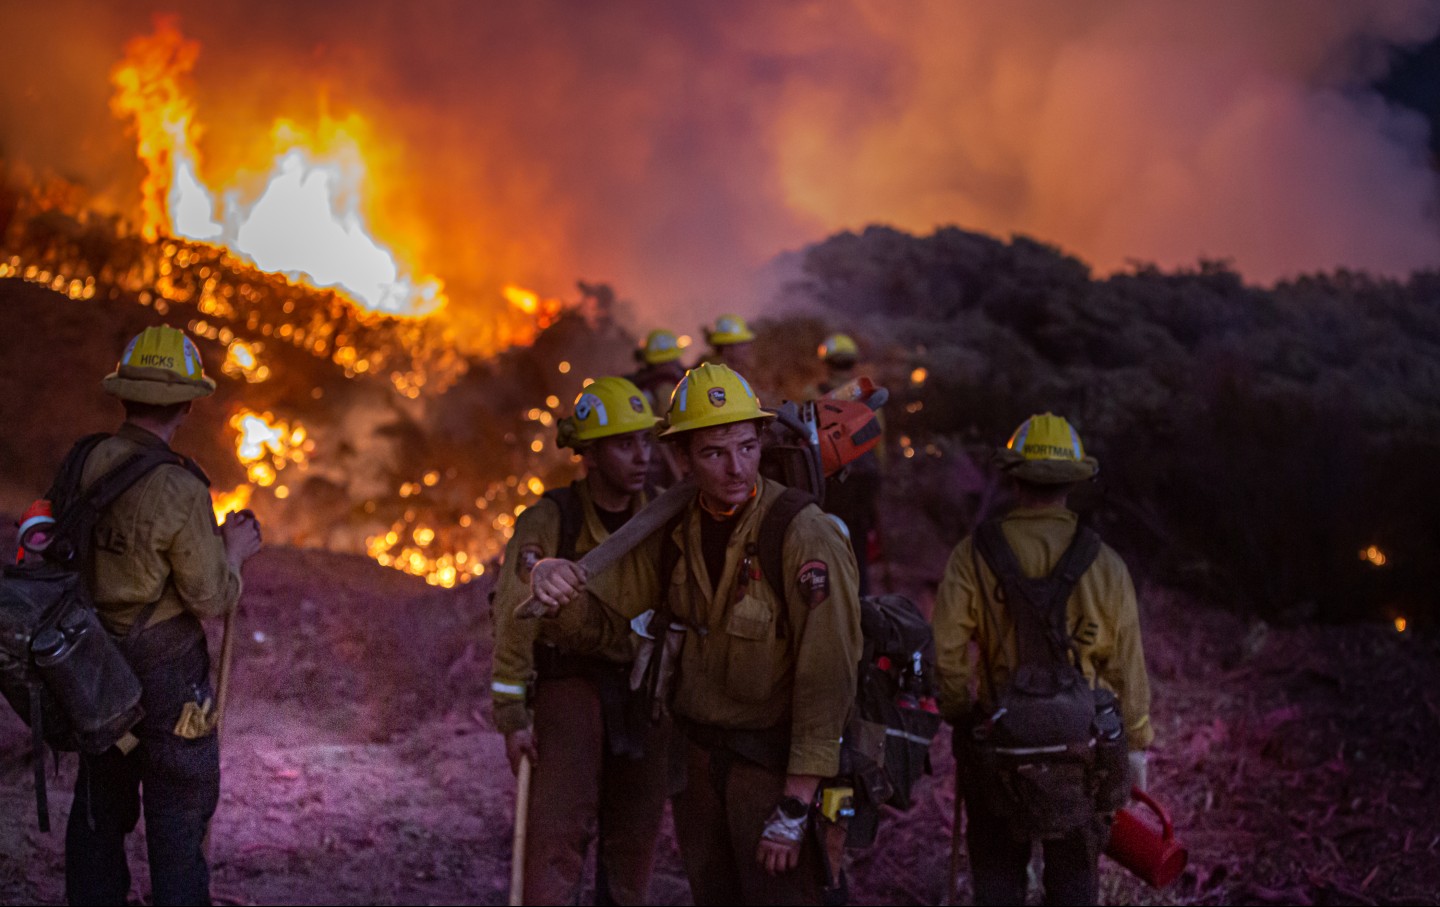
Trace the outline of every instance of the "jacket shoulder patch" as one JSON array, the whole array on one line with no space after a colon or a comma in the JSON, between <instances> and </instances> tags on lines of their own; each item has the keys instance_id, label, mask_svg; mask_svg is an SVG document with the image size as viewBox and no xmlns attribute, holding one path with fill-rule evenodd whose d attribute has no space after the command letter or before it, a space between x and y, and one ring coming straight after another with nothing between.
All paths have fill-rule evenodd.
<instances>
[{"instance_id":1,"label":"jacket shoulder patch","mask_svg":"<svg viewBox=\"0 0 1440 907\"><path fill-rule=\"evenodd\" d=\"M800 569L797 579L809 607L814 608L826 601L830 595L829 565L823 560L811 560L804 563Z\"/></svg>"}]
</instances>

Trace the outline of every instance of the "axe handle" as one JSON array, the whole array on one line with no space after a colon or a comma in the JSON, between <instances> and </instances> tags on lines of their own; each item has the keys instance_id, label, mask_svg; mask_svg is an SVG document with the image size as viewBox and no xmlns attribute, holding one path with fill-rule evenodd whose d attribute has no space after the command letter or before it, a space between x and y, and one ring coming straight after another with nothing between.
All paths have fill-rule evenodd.
<instances>
[{"instance_id":1,"label":"axe handle","mask_svg":"<svg viewBox=\"0 0 1440 907\"><path fill-rule=\"evenodd\" d=\"M591 576L600 573L611 567L684 510L694 498L696 488L691 480L684 480L661 494L633 516L617 531L579 558L578 562ZM531 595L514 610L516 619L533 619L544 615L546 607Z\"/></svg>"}]
</instances>

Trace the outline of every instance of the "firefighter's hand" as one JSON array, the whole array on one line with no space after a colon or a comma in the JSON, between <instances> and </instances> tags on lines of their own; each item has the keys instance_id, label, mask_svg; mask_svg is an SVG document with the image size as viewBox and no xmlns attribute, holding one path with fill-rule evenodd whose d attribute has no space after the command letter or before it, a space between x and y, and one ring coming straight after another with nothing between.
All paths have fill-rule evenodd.
<instances>
[{"instance_id":1,"label":"firefighter's hand","mask_svg":"<svg viewBox=\"0 0 1440 907\"><path fill-rule=\"evenodd\" d=\"M533 729L527 728L520 730L514 731L505 735L505 741L506 755L513 774L518 775L522 758L528 757L533 767L538 761L538 753Z\"/></svg>"},{"instance_id":2,"label":"firefighter's hand","mask_svg":"<svg viewBox=\"0 0 1440 907\"><path fill-rule=\"evenodd\" d=\"M259 522L249 510L230 513L219 529L225 547L227 560L237 568L260 550L262 542Z\"/></svg>"},{"instance_id":3,"label":"firefighter's hand","mask_svg":"<svg viewBox=\"0 0 1440 907\"><path fill-rule=\"evenodd\" d=\"M756 858L761 867L770 875L775 876L790 872L798 866L801 847L800 843L784 844L762 838L757 849Z\"/></svg>"},{"instance_id":4,"label":"firefighter's hand","mask_svg":"<svg viewBox=\"0 0 1440 907\"><path fill-rule=\"evenodd\" d=\"M586 570L575 562L558 558L547 558L535 563L531 573L531 590L534 597L547 608L546 616L554 616L562 606L570 603L584 591L588 578Z\"/></svg>"}]
</instances>

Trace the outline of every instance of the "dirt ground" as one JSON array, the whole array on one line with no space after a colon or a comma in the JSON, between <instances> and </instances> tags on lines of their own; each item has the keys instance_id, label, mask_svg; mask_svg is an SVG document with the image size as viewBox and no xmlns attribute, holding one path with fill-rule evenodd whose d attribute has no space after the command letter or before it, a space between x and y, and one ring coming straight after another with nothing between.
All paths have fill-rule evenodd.
<instances>
[{"instance_id":1,"label":"dirt ground","mask_svg":"<svg viewBox=\"0 0 1440 907\"><path fill-rule=\"evenodd\" d=\"M266 550L247 567L230 711L224 732L222 798L212 837L213 890L221 902L242 903L505 903L515 788L488 710L489 621L483 584L444 592L355 556L280 548ZM1190 848L1190 867L1172 888L1157 893L1105 860L1101 898L1112 903L1434 903L1440 896L1440 770L1432 753L1440 736L1440 692L1433 689L1440 653L1436 638L1379 625L1282 629L1253 625L1155 589L1146 589L1143 615L1158 729L1150 786L1173 811L1180 837ZM935 904L945 900L954 766L944 732L932 751L936 771L912 811L887 817L878 846L853 855L854 903ZM0 717L0 904L63 902L63 830L77 760L67 756L51 779L53 833L36 830L25 727L9 712ZM688 903L688 891L668 831L651 893L657 903ZM142 831L132 838L133 898L149 900ZM209 628L218 653L219 623Z\"/></svg>"}]
</instances>

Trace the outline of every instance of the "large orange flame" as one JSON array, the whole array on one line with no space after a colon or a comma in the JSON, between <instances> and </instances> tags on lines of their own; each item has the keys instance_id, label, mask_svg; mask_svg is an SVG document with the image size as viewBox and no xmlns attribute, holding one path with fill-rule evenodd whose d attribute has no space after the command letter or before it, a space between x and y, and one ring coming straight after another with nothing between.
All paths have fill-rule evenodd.
<instances>
[{"instance_id":1,"label":"large orange flame","mask_svg":"<svg viewBox=\"0 0 1440 907\"><path fill-rule=\"evenodd\" d=\"M440 279L408 277L392 252L374 238L360 213L360 200L367 173L356 133L362 125L355 116L343 121L325 118L313 135L288 120L278 120L271 131L276 147L275 165L261 193L246 207L237 188L226 188L223 221L217 221L215 195L199 177L195 107L181 86L199 54L199 45L181 36L174 18L159 18L155 33L127 42L125 59L112 73L114 112L134 121L138 155L148 170L142 188L142 233L151 242L164 235L220 244L258 267L321 288L337 288L365 309L392 316L428 316L448 302Z\"/></svg>"}]
</instances>

